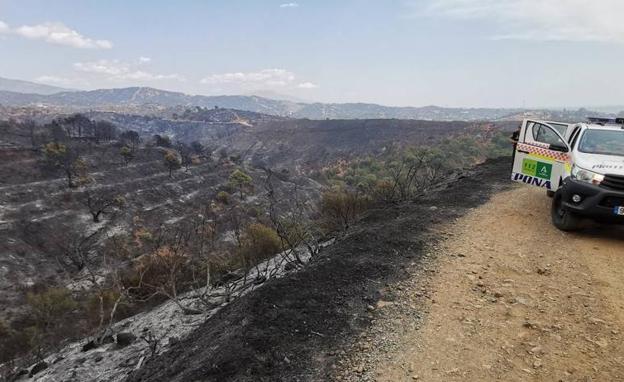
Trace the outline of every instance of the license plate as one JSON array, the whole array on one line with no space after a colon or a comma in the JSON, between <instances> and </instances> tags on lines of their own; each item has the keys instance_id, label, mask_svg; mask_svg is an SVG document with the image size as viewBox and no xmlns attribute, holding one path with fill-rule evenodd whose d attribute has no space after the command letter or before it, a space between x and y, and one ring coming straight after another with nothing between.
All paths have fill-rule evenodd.
<instances>
[{"instance_id":1,"label":"license plate","mask_svg":"<svg viewBox=\"0 0 624 382\"><path fill-rule=\"evenodd\" d=\"M614 208L614 212L616 215L623 216L624 216L624 207L616 207Z\"/></svg>"}]
</instances>

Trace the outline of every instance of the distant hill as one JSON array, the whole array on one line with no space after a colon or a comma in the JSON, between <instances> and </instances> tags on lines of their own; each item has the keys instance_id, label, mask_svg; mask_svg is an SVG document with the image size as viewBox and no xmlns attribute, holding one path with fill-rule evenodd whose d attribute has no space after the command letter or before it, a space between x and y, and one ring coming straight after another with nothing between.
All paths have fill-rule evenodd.
<instances>
[{"instance_id":1,"label":"distant hill","mask_svg":"<svg viewBox=\"0 0 624 382\"><path fill-rule=\"evenodd\" d=\"M6 106L46 106L63 107L75 110L93 109L104 110L121 110L136 112L140 112L144 109L152 110L155 105L163 108L200 106L211 108L217 106L223 108L229 108L282 116L290 114L299 107L294 103L253 96L195 96L177 92L166 91L147 87L131 87L116 89L101 89L90 91L63 92L49 95L33 94L28 94L6 91L0 91L0 104Z\"/></svg>"},{"instance_id":2,"label":"distant hill","mask_svg":"<svg viewBox=\"0 0 624 382\"><path fill-rule=\"evenodd\" d=\"M20 80L9 79L0 77L0 91L6 91L20 93L24 93L44 95L48 95L63 92L72 91L69 89L63 88L32 82Z\"/></svg>"},{"instance_id":3,"label":"distant hill","mask_svg":"<svg viewBox=\"0 0 624 382\"><path fill-rule=\"evenodd\" d=\"M133 87L128 88L65 92L48 95L28 94L6 91L0 91L0 104L6 106L45 106L62 107L72 110L83 110L122 111L137 113L152 112L155 106L163 108L200 106L210 108L217 106L221 108L235 109L280 116L286 116L294 118L325 119L405 119L440 120L444 121L457 120L471 121L496 119L521 111L517 109L480 109L446 108L433 106L421 107L391 107L374 104L356 103L335 104L313 103L304 103L253 96L211 96L191 95L145 87Z\"/></svg>"},{"instance_id":4,"label":"distant hill","mask_svg":"<svg viewBox=\"0 0 624 382\"><path fill-rule=\"evenodd\" d=\"M275 99L256 96L233 95L229 96L212 96L192 95L146 87L130 87L114 89L101 89L90 91L68 91L52 94L30 94L12 91L0 91L0 105L12 107L45 106L68 111L81 111L90 110L124 112L135 114L157 114L168 109L178 110L192 107L237 109L276 116L319 120L330 119L405 119L447 121L515 120L521 115L555 115L558 119L577 120L596 114L581 108L577 111L527 110L516 108L448 108L435 106L415 107L396 107L365 103L309 103Z\"/></svg>"}]
</instances>

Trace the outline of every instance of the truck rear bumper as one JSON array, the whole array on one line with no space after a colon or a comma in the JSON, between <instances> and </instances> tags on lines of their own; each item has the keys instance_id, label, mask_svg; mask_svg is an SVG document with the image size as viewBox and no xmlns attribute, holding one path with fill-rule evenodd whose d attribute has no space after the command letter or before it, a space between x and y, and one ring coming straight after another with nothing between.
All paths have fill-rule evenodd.
<instances>
[{"instance_id":1,"label":"truck rear bumper","mask_svg":"<svg viewBox=\"0 0 624 382\"><path fill-rule=\"evenodd\" d=\"M624 216L617 215L614 211L616 207L624 207L624 191L612 190L568 178L564 180L562 188L562 200L564 207L575 214L601 222L619 224L624 224ZM581 201L575 203L573 199L574 195L581 196Z\"/></svg>"}]
</instances>

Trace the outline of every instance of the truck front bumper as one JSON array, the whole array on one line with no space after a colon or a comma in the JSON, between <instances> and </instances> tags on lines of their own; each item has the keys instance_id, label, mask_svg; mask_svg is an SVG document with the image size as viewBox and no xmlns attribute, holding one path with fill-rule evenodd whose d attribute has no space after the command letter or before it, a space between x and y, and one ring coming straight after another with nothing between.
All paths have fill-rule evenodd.
<instances>
[{"instance_id":1,"label":"truck front bumper","mask_svg":"<svg viewBox=\"0 0 624 382\"><path fill-rule=\"evenodd\" d=\"M615 212L616 207L624 207L624 191L613 190L568 178L565 179L561 190L563 206L570 211L580 216L601 222L619 224L624 224L624 216L618 215ZM581 197L580 202L574 202L573 198L576 194Z\"/></svg>"}]
</instances>

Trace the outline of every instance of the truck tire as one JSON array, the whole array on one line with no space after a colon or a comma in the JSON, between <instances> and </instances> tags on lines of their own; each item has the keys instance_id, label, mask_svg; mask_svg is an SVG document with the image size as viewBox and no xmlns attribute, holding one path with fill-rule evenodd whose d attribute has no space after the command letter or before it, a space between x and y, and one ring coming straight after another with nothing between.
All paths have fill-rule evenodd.
<instances>
[{"instance_id":1,"label":"truck tire","mask_svg":"<svg viewBox=\"0 0 624 382\"><path fill-rule=\"evenodd\" d=\"M553 198L551 212L552 221L556 228L567 232L579 230L580 228L580 218L572 212L565 208L563 204L563 198L561 190L560 190L555 193Z\"/></svg>"}]
</instances>

